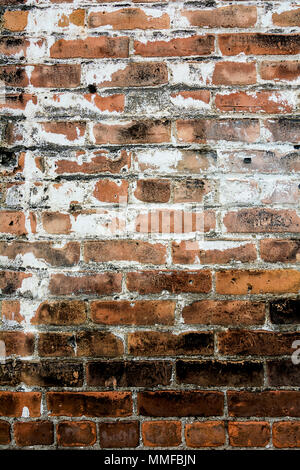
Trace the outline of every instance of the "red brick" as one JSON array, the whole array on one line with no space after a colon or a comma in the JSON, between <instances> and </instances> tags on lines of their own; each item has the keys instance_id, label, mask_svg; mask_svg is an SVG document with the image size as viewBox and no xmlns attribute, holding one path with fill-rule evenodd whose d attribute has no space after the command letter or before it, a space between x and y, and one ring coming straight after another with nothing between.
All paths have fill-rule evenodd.
<instances>
[{"instance_id":1,"label":"red brick","mask_svg":"<svg viewBox=\"0 0 300 470\"><path fill-rule=\"evenodd\" d=\"M101 96L93 94L86 94L83 95L85 99L94 105L101 111L118 112L123 112L125 104L125 94L117 94L106 96Z\"/></svg>"},{"instance_id":2,"label":"red brick","mask_svg":"<svg viewBox=\"0 0 300 470\"><path fill-rule=\"evenodd\" d=\"M270 437L270 424L267 422L258 422L251 421L247 422L229 422L228 424L229 442L231 446L238 447L265 447L269 443Z\"/></svg>"},{"instance_id":3,"label":"red brick","mask_svg":"<svg viewBox=\"0 0 300 470\"><path fill-rule=\"evenodd\" d=\"M121 150L118 155L111 155L105 150L101 150L93 152L89 162L83 162L81 163L63 159L55 160L55 173L59 175L64 174L71 174L82 173L86 174L105 173L119 173L130 168L131 164L131 153L127 153L125 150ZM85 152L78 152L77 157L79 157L82 153L85 154Z\"/></svg>"},{"instance_id":4,"label":"red brick","mask_svg":"<svg viewBox=\"0 0 300 470\"><path fill-rule=\"evenodd\" d=\"M0 240L0 255L8 257L10 260L14 260L17 255L24 255L32 253L35 258L40 259L52 266L74 266L79 262L80 252L80 245L76 242L68 242L60 248L55 248L52 242L45 241L31 242L23 241L1 242Z\"/></svg>"},{"instance_id":5,"label":"red brick","mask_svg":"<svg viewBox=\"0 0 300 470\"><path fill-rule=\"evenodd\" d=\"M56 134L64 136L67 141L73 142L80 137L84 137L86 126L86 122L77 121L79 122L73 121L68 122L58 121L52 121L41 123L44 132Z\"/></svg>"},{"instance_id":6,"label":"red brick","mask_svg":"<svg viewBox=\"0 0 300 470\"><path fill-rule=\"evenodd\" d=\"M218 447L224 445L226 437L225 430L224 422L220 421L206 421L202 422L195 422L191 424L186 424L185 431L185 435L186 443L188 447L196 448L201 447Z\"/></svg>"},{"instance_id":7,"label":"red brick","mask_svg":"<svg viewBox=\"0 0 300 470\"><path fill-rule=\"evenodd\" d=\"M277 26L286 27L299 27L300 25L300 8L296 9L295 9L284 11L280 13L273 13L272 18L273 24Z\"/></svg>"},{"instance_id":8,"label":"red brick","mask_svg":"<svg viewBox=\"0 0 300 470\"><path fill-rule=\"evenodd\" d=\"M143 233L178 233L180 234L185 233L198 232L202 233L212 231L216 226L216 222L215 213L210 210L199 212L185 211L182 209L174 210L164 209L154 210L140 213L136 218L136 231Z\"/></svg>"},{"instance_id":9,"label":"red brick","mask_svg":"<svg viewBox=\"0 0 300 470\"><path fill-rule=\"evenodd\" d=\"M300 61L288 61L282 60L280 61L265 61L261 63L260 70L260 74L262 79L267 80L273 80L277 82L298 80L300 73Z\"/></svg>"},{"instance_id":10,"label":"red brick","mask_svg":"<svg viewBox=\"0 0 300 470\"><path fill-rule=\"evenodd\" d=\"M236 232L237 233L271 233L294 232L299 232L300 224L300 219L295 210L281 209L250 208L248 209L244 209L234 212L228 212L223 219L224 224L228 232L232 233Z\"/></svg>"},{"instance_id":11,"label":"red brick","mask_svg":"<svg viewBox=\"0 0 300 470\"><path fill-rule=\"evenodd\" d=\"M0 271L0 287L2 295L10 295L15 294L17 290L21 288L23 283L24 279L32 277L32 274L19 271L2 271L4 270Z\"/></svg>"},{"instance_id":12,"label":"red brick","mask_svg":"<svg viewBox=\"0 0 300 470\"><path fill-rule=\"evenodd\" d=\"M166 246L159 243L150 243L137 240L110 240L108 241L87 241L84 245L84 258L85 262L94 262L99 263L117 261L136 261L141 263L160 264L164 264L166 261Z\"/></svg>"},{"instance_id":13,"label":"red brick","mask_svg":"<svg viewBox=\"0 0 300 470\"><path fill-rule=\"evenodd\" d=\"M214 52L215 46L215 39L213 35L205 35L201 36L196 35L186 38L175 38L168 41L149 41L146 43L138 41L134 41L135 54L145 57L159 57L204 56L209 55Z\"/></svg>"},{"instance_id":14,"label":"red brick","mask_svg":"<svg viewBox=\"0 0 300 470\"><path fill-rule=\"evenodd\" d=\"M261 258L265 261L275 263L280 262L287 263L292 262L290 263L300 262L300 242L297 240L284 240L266 239L260 241L260 250Z\"/></svg>"},{"instance_id":15,"label":"red brick","mask_svg":"<svg viewBox=\"0 0 300 470\"><path fill-rule=\"evenodd\" d=\"M158 293L165 290L171 293L189 292L208 293L211 289L211 273L205 269L197 272L185 271L158 271L132 272L127 274L127 286L130 291L135 291L141 294Z\"/></svg>"},{"instance_id":16,"label":"red brick","mask_svg":"<svg viewBox=\"0 0 300 470\"><path fill-rule=\"evenodd\" d=\"M47 404L49 412L51 416L70 416L103 417L115 417L130 416L132 413L132 404L131 393L127 392L47 392Z\"/></svg>"},{"instance_id":17,"label":"red brick","mask_svg":"<svg viewBox=\"0 0 300 470\"><path fill-rule=\"evenodd\" d=\"M129 354L136 356L163 356L194 355L198 354L205 355L211 355L214 351L214 342L212 333L194 331L182 333L178 335L174 335L169 332L165 332L143 331L143 332L128 333L128 344Z\"/></svg>"},{"instance_id":18,"label":"red brick","mask_svg":"<svg viewBox=\"0 0 300 470\"><path fill-rule=\"evenodd\" d=\"M231 112L229 111L240 112L248 112L252 113L263 112L270 114L274 114L291 113L293 109L293 105L288 102L284 96L278 91L257 91L254 93L241 91L237 91L229 94L216 94L215 99L215 105L220 111Z\"/></svg>"},{"instance_id":19,"label":"red brick","mask_svg":"<svg viewBox=\"0 0 300 470\"><path fill-rule=\"evenodd\" d=\"M100 37L89 37L85 39L78 39L72 40L60 39L53 44L50 49L50 58L81 58L124 58L128 57L129 42L128 38L124 37L111 38L104 36Z\"/></svg>"},{"instance_id":20,"label":"red brick","mask_svg":"<svg viewBox=\"0 0 300 470\"><path fill-rule=\"evenodd\" d=\"M93 196L97 199L102 202L111 203L123 203L127 202L128 194L128 181L124 180L117 182L113 180L104 179L98 181L95 185L94 191L93 192Z\"/></svg>"},{"instance_id":21,"label":"red brick","mask_svg":"<svg viewBox=\"0 0 300 470\"><path fill-rule=\"evenodd\" d=\"M49 287L51 294L58 295L73 295L88 294L92 295L94 294L103 295L121 291L122 273L115 273L108 272L96 274L94 273L84 275L83 274L75 276L60 274L52 274Z\"/></svg>"},{"instance_id":22,"label":"red brick","mask_svg":"<svg viewBox=\"0 0 300 470\"><path fill-rule=\"evenodd\" d=\"M5 445L9 444L11 440L10 433L10 425L8 422L4 421L0 421L0 445Z\"/></svg>"},{"instance_id":23,"label":"red brick","mask_svg":"<svg viewBox=\"0 0 300 470\"><path fill-rule=\"evenodd\" d=\"M3 23L4 21L3 28L13 32L25 31L23 30L27 27L28 11L20 10L12 10L14 11L6 10L2 18Z\"/></svg>"},{"instance_id":24,"label":"red brick","mask_svg":"<svg viewBox=\"0 0 300 470\"><path fill-rule=\"evenodd\" d=\"M53 65L35 65L30 78L30 83L35 87L58 88L72 88L80 86L81 72L81 66L78 64L55 64Z\"/></svg>"},{"instance_id":25,"label":"red brick","mask_svg":"<svg viewBox=\"0 0 300 470\"><path fill-rule=\"evenodd\" d=\"M53 425L50 421L34 421L32 422L16 422L14 426L14 433L15 439L17 446L23 447L27 446L46 445L44 446L53 444L54 440L54 436Z\"/></svg>"},{"instance_id":26,"label":"red brick","mask_svg":"<svg viewBox=\"0 0 300 470\"><path fill-rule=\"evenodd\" d=\"M258 294L271 293L275 294L288 293L298 293L300 286L300 272L292 269L282 270L278 269L276 270L251 270L247 271L237 270L231 270L219 272L216 273L216 289L217 293L222 294L240 295L245 294Z\"/></svg>"},{"instance_id":27,"label":"red brick","mask_svg":"<svg viewBox=\"0 0 300 470\"><path fill-rule=\"evenodd\" d=\"M87 421L82 421L74 422L66 421L58 423L57 428L57 435L58 445L65 447L74 447L79 446L81 447L92 446L95 444L97 436L96 435L96 423Z\"/></svg>"},{"instance_id":28,"label":"red brick","mask_svg":"<svg viewBox=\"0 0 300 470\"><path fill-rule=\"evenodd\" d=\"M273 119L267 120L264 122L264 126L266 127L270 134L267 141L274 142L286 142L290 143L294 142L295 143L300 142L299 132L300 130L300 120L296 118L297 119L286 119L282 118L277 120Z\"/></svg>"},{"instance_id":29,"label":"red brick","mask_svg":"<svg viewBox=\"0 0 300 470\"><path fill-rule=\"evenodd\" d=\"M143 62L139 63L129 63L125 68L112 73L110 79L99 83L97 81L97 87L142 87L162 85L168 83L168 72L166 64L158 62Z\"/></svg>"},{"instance_id":30,"label":"red brick","mask_svg":"<svg viewBox=\"0 0 300 470\"><path fill-rule=\"evenodd\" d=\"M145 446L150 447L175 447L181 444L181 421L147 421L142 423L142 432L143 442Z\"/></svg>"},{"instance_id":31,"label":"red brick","mask_svg":"<svg viewBox=\"0 0 300 470\"><path fill-rule=\"evenodd\" d=\"M300 447L300 423L297 421L282 421L280 422L275 422L272 427L273 445L278 448L296 448Z\"/></svg>"},{"instance_id":32,"label":"red brick","mask_svg":"<svg viewBox=\"0 0 300 470\"><path fill-rule=\"evenodd\" d=\"M30 41L27 39L23 37L9 37L5 36L7 37L2 37L0 40L0 54L2 54L9 57L12 56L25 56L25 58L27 54L27 50L30 45ZM43 43L43 40L38 41L40 45Z\"/></svg>"},{"instance_id":33,"label":"red brick","mask_svg":"<svg viewBox=\"0 0 300 470\"><path fill-rule=\"evenodd\" d=\"M174 203L185 202L203 202L207 195L213 194L215 181L204 180L193 178L188 178L183 181L182 180L175 183L174 190Z\"/></svg>"},{"instance_id":34,"label":"red brick","mask_svg":"<svg viewBox=\"0 0 300 470\"><path fill-rule=\"evenodd\" d=\"M226 56L231 56L238 55L241 53L248 55L292 55L299 54L300 50L300 36L296 34L274 34L252 33L244 33L242 34L223 34L219 35L219 47L222 54Z\"/></svg>"},{"instance_id":35,"label":"red brick","mask_svg":"<svg viewBox=\"0 0 300 470\"><path fill-rule=\"evenodd\" d=\"M218 249L218 244L215 249L212 241L210 250L208 244L202 248L200 243L193 241L183 241L179 243L173 242L172 245L172 255L174 263L183 264L193 264L200 262L203 264L226 264L234 261L247 262L255 261L257 257L255 245L251 243L241 243L241 245L236 247L231 247L230 242L228 244L228 248L225 248L227 242L223 242L224 249Z\"/></svg>"},{"instance_id":36,"label":"red brick","mask_svg":"<svg viewBox=\"0 0 300 470\"><path fill-rule=\"evenodd\" d=\"M0 211L0 233L6 233L14 235L19 235L17 236L28 234L25 225L25 215L23 212L11 211Z\"/></svg>"},{"instance_id":37,"label":"red brick","mask_svg":"<svg viewBox=\"0 0 300 470\"><path fill-rule=\"evenodd\" d=\"M208 10L182 10L181 14L187 18L191 26L217 28L247 28L255 25L257 20L257 14L256 7L252 6L234 5Z\"/></svg>"},{"instance_id":38,"label":"red brick","mask_svg":"<svg viewBox=\"0 0 300 470\"><path fill-rule=\"evenodd\" d=\"M178 120L176 123L179 142L196 143L205 143L210 140L217 141L221 140L253 143L258 141L260 135L259 122L255 119L195 119L191 120Z\"/></svg>"},{"instance_id":39,"label":"red brick","mask_svg":"<svg viewBox=\"0 0 300 470\"><path fill-rule=\"evenodd\" d=\"M236 62L229 62L220 62L216 63L213 74L212 81L213 85L246 85L255 84L257 79L256 76L256 64L253 62L246 63Z\"/></svg>"},{"instance_id":40,"label":"red brick","mask_svg":"<svg viewBox=\"0 0 300 470\"><path fill-rule=\"evenodd\" d=\"M35 316L32 318L31 323L35 324L56 325L78 325L84 323L86 320L86 307L84 302L80 301L56 301L50 302L46 301L41 303L36 312Z\"/></svg>"},{"instance_id":41,"label":"red brick","mask_svg":"<svg viewBox=\"0 0 300 470\"><path fill-rule=\"evenodd\" d=\"M168 180L158 179L139 179L136 184L136 189L134 193L135 198L141 201L151 203L165 203L170 200L171 192L170 183Z\"/></svg>"},{"instance_id":42,"label":"red brick","mask_svg":"<svg viewBox=\"0 0 300 470\"><path fill-rule=\"evenodd\" d=\"M133 302L127 301L97 301L91 302L91 319L96 323L111 325L151 325L158 324L169 325L174 323L175 302L169 301L159 301L152 300L148 301L137 301Z\"/></svg>"},{"instance_id":43,"label":"red brick","mask_svg":"<svg viewBox=\"0 0 300 470\"><path fill-rule=\"evenodd\" d=\"M122 9L111 12L101 11L91 13L88 18L88 26L91 28L96 28L102 26L112 27L115 30L150 29L168 29L170 25L170 20L168 14L164 13L160 16L157 17L146 14L141 8L124 8Z\"/></svg>"},{"instance_id":44,"label":"red brick","mask_svg":"<svg viewBox=\"0 0 300 470\"><path fill-rule=\"evenodd\" d=\"M17 417L22 417L23 413L28 412L30 417L39 417L41 408L41 393L35 392L22 392L0 391L0 416L4 416L16 418Z\"/></svg>"},{"instance_id":45,"label":"red brick","mask_svg":"<svg viewBox=\"0 0 300 470\"><path fill-rule=\"evenodd\" d=\"M232 301L228 300L199 300L183 308L182 315L186 324L224 325L225 326L234 325L238 326L243 325L248 325L263 324L265 321L265 313L266 307L263 302L258 302L239 300Z\"/></svg>"},{"instance_id":46,"label":"red brick","mask_svg":"<svg viewBox=\"0 0 300 470\"><path fill-rule=\"evenodd\" d=\"M24 66L20 65L8 65L4 66L0 66L0 80L7 86L25 87L29 85L29 80Z\"/></svg>"},{"instance_id":47,"label":"red brick","mask_svg":"<svg viewBox=\"0 0 300 470\"><path fill-rule=\"evenodd\" d=\"M128 124L105 124L99 123L94 125L93 133L97 144L137 144L158 143L169 142L171 130L170 125L170 121L148 121L134 122L134 121Z\"/></svg>"},{"instance_id":48,"label":"red brick","mask_svg":"<svg viewBox=\"0 0 300 470\"><path fill-rule=\"evenodd\" d=\"M44 212L42 215L42 222L44 230L50 234L66 234L70 233L71 227L71 223L69 214L65 214L57 212Z\"/></svg>"},{"instance_id":49,"label":"red brick","mask_svg":"<svg viewBox=\"0 0 300 470\"><path fill-rule=\"evenodd\" d=\"M10 356L14 355L21 356L29 356L33 354L34 348L34 333L26 333L19 331L0 331L0 340L5 343L6 356Z\"/></svg>"}]
</instances>

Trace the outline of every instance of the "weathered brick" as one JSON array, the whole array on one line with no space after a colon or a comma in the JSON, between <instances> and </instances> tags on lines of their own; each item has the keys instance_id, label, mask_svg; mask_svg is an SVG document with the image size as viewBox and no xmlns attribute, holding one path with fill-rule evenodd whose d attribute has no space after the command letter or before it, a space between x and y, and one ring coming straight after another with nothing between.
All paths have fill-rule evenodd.
<instances>
[{"instance_id":1,"label":"weathered brick","mask_svg":"<svg viewBox=\"0 0 300 470\"><path fill-rule=\"evenodd\" d=\"M51 276L50 285L49 284L50 292L54 295L81 295L79 294L92 295L94 294L103 295L121 291L121 286L122 274L106 272L107 273L95 274L96 273L77 276L74 276L62 274L55 274Z\"/></svg>"},{"instance_id":2,"label":"weathered brick","mask_svg":"<svg viewBox=\"0 0 300 470\"><path fill-rule=\"evenodd\" d=\"M261 392L235 391L227 391L229 416L246 417L256 416L257 417L279 417L283 416L300 417L300 396L298 391L291 391L281 390L279 391L265 391Z\"/></svg>"},{"instance_id":3,"label":"weathered brick","mask_svg":"<svg viewBox=\"0 0 300 470\"><path fill-rule=\"evenodd\" d=\"M143 423L142 424L142 428L141 430L143 438L143 442L145 446L150 447L175 447L181 444L181 421L148 421Z\"/></svg>"},{"instance_id":4,"label":"weathered brick","mask_svg":"<svg viewBox=\"0 0 300 470\"><path fill-rule=\"evenodd\" d=\"M296 293L299 291L300 281L300 272L292 269L285 270L249 270L251 271L233 270L223 271L216 273L216 291L221 294L231 294L235 295L242 294L258 294L271 293L275 294L286 293Z\"/></svg>"},{"instance_id":5,"label":"weathered brick","mask_svg":"<svg viewBox=\"0 0 300 470\"><path fill-rule=\"evenodd\" d=\"M253 33L245 33L241 34L223 34L219 35L219 45L221 53L226 56L234 56L243 53L247 55L292 55L299 54L300 48L300 36L296 34L275 34Z\"/></svg>"},{"instance_id":6,"label":"weathered brick","mask_svg":"<svg viewBox=\"0 0 300 470\"><path fill-rule=\"evenodd\" d=\"M144 57L152 57L197 56L204 56L209 55L214 52L215 46L215 39L213 35L205 35L201 36L196 35L186 38L176 38L164 41L150 41L146 42L134 41L135 54Z\"/></svg>"},{"instance_id":7,"label":"weathered brick","mask_svg":"<svg viewBox=\"0 0 300 470\"><path fill-rule=\"evenodd\" d=\"M111 240L107 241L89 241L84 244L85 261L88 262L97 262L95 263L118 261L136 261L141 263L160 264L164 264L166 260L166 247L162 244L158 243L154 244L137 240L136 241L130 240Z\"/></svg>"},{"instance_id":8,"label":"weathered brick","mask_svg":"<svg viewBox=\"0 0 300 470\"><path fill-rule=\"evenodd\" d=\"M297 239L293 240L281 240L267 239L260 242L260 251L262 259L266 261L275 263L280 262L287 263L292 262L290 263L300 262L300 243Z\"/></svg>"},{"instance_id":9,"label":"weathered brick","mask_svg":"<svg viewBox=\"0 0 300 470\"><path fill-rule=\"evenodd\" d=\"M45 446L53 444L54 439L54 435L53 424L49 421L34 421L32 422L16 422L14 425L14 434L17 445L21 447L38 445Z\"/></svg>"},{"instance_id":10,"label":"weathered brick","mask_svg":"<svg viewBox=\"0 0 300 470\"><path fill-rule=\"evenodd\" d=\"M15 417L22 417L23 413L29 413L25 416L34 417L39 417L41 408L41 393L37 392L22 392L0 391L0 416Z\"/></svg>"},{"instance_id":11,"label":"weathered brick","mask_svg":"<svg viewBox=\"0 0 300 470\"><path fill-rule=\"evenodd\" d=\"M181 15L187 18L191 26L218 28L247 28L256 25L257 16L256 7L239 5L233 5L209 10L182 10Z\"/></svg>"},{"instance_id":12,"label":"weathered brick","mask_svg":"<svg viewBox=\"0 0 300 470\"><path fill-rule=\"evenodd\" d=\"M99 123L95 125L93 130L96 143L99 144L136 144L157 143L170 142L170 121L164 120L166 121L149 121L133 122L125 124L105 124Z\"/></svg>"},{"instance_id":13,"label":"weathered brick","mask_svg":"<svg viewBox=\"0 0 300 470\"><path fill-rule=\"evenodd\" d=\"M272 356L292 354L292 343L300 337L297 333L288 332L286 333L278 333L263 331L228 330L230 331L218 333L218 344L220 353L223 355L235 356L236 355Z\"/></svg>"},{"instance_id":14,"label":"weathered brick","mask_svg":"<svg viewBox=\"0 0 300 470\"><path fill-rule=\"evenodd\" d=\"M215 85L250 85L256 83L256 64L253 62L246 63L236 62L229 62L220 62L216 63L212 79L212 83Z\"/></svg>"},{"instance_id":15,"label":"weathered brick","mask_svg":"<svg viewBox=\"0 0 300 470\"><path fill-rule=\"evenodd\" d=\"M169 301L151 301L138 301L134 302L126 301L97 301L91 302L91 317L94 322L97 323L109 325L151 325L158 324L169 325L174 323L175 302Z\"/></svg>"},{"instance_id":16,"label":"weathered brick","mask_svg":"<svg viewBox=\"0 0 300 470\"><path fill-rule=\"evenodd\" d=\"M168 14L164 13L158 17L147 14L140 8L125 8L111 12L101 11L91 13L88 18L88 24L90 28L94 28L106 26L111 27L116 30L146 29L167 29L170 25L170 20Z\"/></svg>"},{"instance_id":17,"label":"weathered brick","mask_svg":"<svg viewBox=\"0 0 300 470\"><path fill-rule=\"evenodd\" d=\"M129 353L136 356L150 356L191 355L198 354L209 355L213 354L214 346L213 336L211 333L201 332L194 332L196 331L182 333L179 335L173 335L172 333L164 332L145 331L141 332L129 333L128 338L128 343Z\"/></svg>"},{"instance_id":18,"label":"weathered brick","mask_svg":"<svg viewBox=\"0 0 300 470\"><path fill-rule=\"evenodd\" d=\"M75 422L66 421L58 423L57 428L57 433L58 445L65 447L71 447L78 446L82 447L95 445L96 439L96 423L87 421L81 421Z\"/></svg>"},{"instance_id":19,"label":"weathered brick","mask_svg":"<svg viewBox=\"0 0 300 470\"><path fill-rule=\"evenodd\" d=\"M192 384L207 387L220 387L225 386L234 387L247 386L249 387L262 386L264 377L263 368L263 364L256 362L232 362L210 361L185 361L181 360L176 362L176 376L179 383L184 384Z\"/></svg>"},{"instance_id":20,"label":"weathered brick","mask_svg":"<svg viewBox=\"0 0 300 470\"><path fill-rule=\"evenodd\" d=\"M251 232L258 233L267 233L298 232L300 225L300 218L294 210L282 209L248 208L250 209L245 209L235 212L228 212L223 219L224 224L228 232L245 233Z\"/></svg>"},{"instance_id":21,"label":"weathered brick","mask_svg":"<svg viewBox=\"0 0 300 470\"><path fill-rule=\"evenodd\" d=\"M0 420L0 445L5 445L9 444L11 440L10 433L10 425L8 422Z\"/></svg>"},{"instance_id":22,"label":"weathered brick","mask_svg":"<svg viewBox=\"0 0 300 470\"><path fill-rule=\"evenodd\" d=\"M300 299L296 298L289 298L287 299L278 299L270 302L270 317L272 322L276 324L296 324L300 323L300 308L299 310L300 303Z\"/></svg>"},{"instance_id":23,"label":"weathered brick","mask_svg":"<svg viewBox=\"0 0 300 470\"><path fill-rule=\"evenodd\" d=\"M300 426L298 421L280 421L282 422L277 422L273 424L272 429L273 443L275 447L280 448L296 448L300 447Z\"/></svg>"},{"instance_id":24,"label":"weathered brick","mask_svg":"<svg viewBox=\"0 0 300 470\"><path fill-rule=\"evenodd\" d=\"M132 403L131 394L128 392L47 392L47 405L51 416L67 416L106 417L113 417L130 416L132 412Z\"/></svg>"},{"instance_id":25,"label":"weathered brick","mask_svg":"<svg viewBox=\"0 0 300 470\"><path fill-rule=\"evenodd\" d=\"M204 270L196 272L186 271L155 271L133 272L127 274L127 286L130 291L135 291L141 294L158 293L162 291L167 291L171 293L188 292L208 293L211 288L211 272Z\"/></svg>"},{"instance_id":26,"label":"weathered brick","mask_svg":"<svg viewBox=\"0 0 300 470\"><path fill-rule=\"evenodd\" d=\"M228 425L229 441L231 446L238 447L265 447L269 443L270 437L270 424L267 422L229 422Z\"/></svg>"},{"instance_id":27,"label":"weathered brick","mask_svg":"<svg viewBox=\"0 0 300 470\"><path fill-rule=\"evenodd\" d=\"M98 37L88 37L85 39L76 39L74 40L60 39L53 44L50 49L50 57L62 59L63 58L106 58L121 58L128 57L128 51L129 43L128 38L124 37L111 38L104 36Z\"/></svg>"},{"instance_id":28,"label":"weathered brick","mask_svg":"<svg viewBox=\"0 0 300 470\"><path fill-rule=\"evenodd\" d=\"M199 301L196 301L182 309L182 316L186 324L215 325L233 326L263 324L265 321L265 315L266 307L263 302L259 302L239 300L203 300Z\"/></svg>"},{"instance_id":29,"label":"weathered brick","mask_svg":"<svg viewBox=\"0 0 300 470\"><path fill-rule=\"evenodd\" d=\"M300 74L300 61L288 61L282 60L280 61L265 61L261 63L260 70L260 75L263 80L273 80L277 82L292 81L297 80Z\"/></svg>"},{"instance_id":30,"label":"weathered brick","mask_svg":"<svg viewBox=\"0 0 300 470\"><path fill-rule=\"evenodd\" d=\"M34 324L57 325L78 325L84 323L86 320L86 307L84 302L80 301L55 301L51 302L43 302L38 308L34 316L30 322Z\"/></svg>"},{"instance_id":31,"label":"weathered brick","mask_svg":"<svg viewBox=\"0 0 300 470\"><path fill-rule=\"evenodd\" d=\"M138 392L138 411L140 415L160 417L177 416L183 417L184 416L217 416L223 414L223 404L224 398L223 393L212 391L176 391L171 390L167 391L156 391Z\"/></svg>"},{"instance_id":32,"label":"weathered brick","mask_svg":"<svg viewBox=\"0 0 300 470\"><path fill-rule=\"evenodd\" d=\"M215 141L223 140L228 141L236 141L252 143L258 141L260 134L259 124L257 120L253 119L224 119L220 120L214 119L198 119L194 120L178 120L176 124L179 142L196 143L205 143L210 140Z\"/></svg>"},{"instance_id":33,"label":"weathered brick","mask_svg":"<svg viewBox=\"0 0 300 470\"><path fill-rule=\"evenodd\" d=\"M201 447L218 447L224 445L226 437L225 431L225 427L224 422L220 421L204 421L202 422L195 422L191 424L186 424L185 431L185 436L186 442L188 447L196 448Z\"/></svg>"},{"instance_id":34,"label":"weathered brick","mask_svg":"<svg viewBox=\"0 0 300 470\"><path fill-rule=\"evenodd\" d=\"M89 386L98 387L150 387L160 385L169 385L171 380L172 368L171 363L159 361L128 361L124 362L118 361L109 361L103 362L100 361L96 362L91 362L87 364L87 382Z\"/></svg>"},{"instance_id":35,"label":"weathered brick","mask_svg":"<svg viewBox=\"0 0 300 470\"><path fill-rule=\"evenodd\" d=\"M119 421L117 422L99 422L99 428L100 444L102 448L133 448L138 446L139 442L139 421Z\"/></svg>"}]
</instances>

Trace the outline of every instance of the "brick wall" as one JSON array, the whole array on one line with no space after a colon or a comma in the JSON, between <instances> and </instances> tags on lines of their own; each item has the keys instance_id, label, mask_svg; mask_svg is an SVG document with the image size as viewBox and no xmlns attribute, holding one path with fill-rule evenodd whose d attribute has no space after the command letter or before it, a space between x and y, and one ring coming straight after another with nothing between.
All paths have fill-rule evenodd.
<instances>
[{"instance_id":1,"label":"brick wall","mask_svg":"<svg viewBox=\"0 0 300 470\"><path fill-rule=\"evenodd\" d=\"M49 448L82 446L89 448L256 448L265 447L284 448L300 446L300 367L298 363L300 270L299 149L300 4L293 1L231 1L91 0L1 0L0 76L1 80L1 165L0 258L1 318L0 341L0 445L4 448Z\"/></svg>"}]
</instances>

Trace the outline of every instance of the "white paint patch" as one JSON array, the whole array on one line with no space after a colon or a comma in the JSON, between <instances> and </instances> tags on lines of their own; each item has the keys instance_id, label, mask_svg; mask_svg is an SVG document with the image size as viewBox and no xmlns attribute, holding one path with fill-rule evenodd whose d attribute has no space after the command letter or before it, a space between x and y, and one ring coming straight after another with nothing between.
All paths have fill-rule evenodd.
<instances>
[{"instance_id":1,"label":"white paint patch","mask_svg":"<svg viewBox=\"0 0 300 470\"><path fill-rule=\"evenodd\" d=\"M0 340L0 358L5 358L6 356L6 346L4 341L2 340Z\"/></svg>"},{"instance_id":2,"label":"white paint patch","mask_svg":"<svg viewBox=\"0 0 300 470\"><path fill-rule=\"evenodd\" d=\"M107 62L103 61L103 63L82 64L82 81L85 86L91 84L102 85L100 84L107 81L111 81L113 74L123 70L129 65L128 62Z\"/></svg>"},{"instance_id":3,"label":"white paint patch","mask_svg":"<svg viewBox=\"0 0 300 470\"><path fill-rule=\"evenodd\" d=\"M30 413L28 407L23 407L22 414L22 418L26 418L30 417Z\"/></svg>"}]
</instances>

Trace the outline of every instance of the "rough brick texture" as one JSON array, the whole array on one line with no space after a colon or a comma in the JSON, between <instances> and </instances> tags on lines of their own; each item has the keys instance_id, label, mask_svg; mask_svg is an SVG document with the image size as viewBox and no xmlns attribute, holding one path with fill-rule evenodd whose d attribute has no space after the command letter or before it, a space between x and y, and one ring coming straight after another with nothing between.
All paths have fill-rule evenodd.
<instances>
[{"instance_id":1,"label":"rough brick texture","mask_svg":"<svg viewBox=\"0 0 300 470\"><path fill-rule=\"evenodd\" d=\"M193 0L0 0L1 31L0 44L0 441L0 449L238 449L284 449L300 447L300 209L300 127L299 104L300 64L300 4L294 1L236 0L201 1Z\"/></svg>"}]
</instances>

